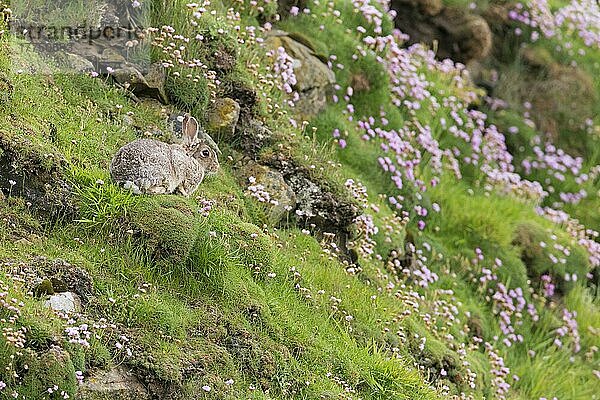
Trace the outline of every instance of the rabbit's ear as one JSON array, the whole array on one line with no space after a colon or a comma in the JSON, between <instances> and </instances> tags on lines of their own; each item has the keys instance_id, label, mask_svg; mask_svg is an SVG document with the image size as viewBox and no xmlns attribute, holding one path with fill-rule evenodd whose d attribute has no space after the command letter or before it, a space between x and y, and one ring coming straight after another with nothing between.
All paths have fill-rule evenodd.
<instances>
[{"instance_id":1,"label":"rabbit's ear","mask_svg":"<svg viewBox=\"0 0 600 400\"><path fill-rule=\"evenodd\" d=\"M205 142L206 143L215 150L218 154L222 154L222 153L218 146L207 132L202 129L202 130L199 131L198 136L199 141Z\"/></svg>"},{"instance_id":2,"label":"rabbit's ear","mask_svg":"<svg viewBox=\"0 0 600 400\"><path fill-rule=\"evenodd\" d=\"M194 117L189 114L185 114L184 119L182 123L182 135L184 143L188 144L192 144L196 142L198 133L199 126L197 121Z\"/></svg>"}]
</instances>

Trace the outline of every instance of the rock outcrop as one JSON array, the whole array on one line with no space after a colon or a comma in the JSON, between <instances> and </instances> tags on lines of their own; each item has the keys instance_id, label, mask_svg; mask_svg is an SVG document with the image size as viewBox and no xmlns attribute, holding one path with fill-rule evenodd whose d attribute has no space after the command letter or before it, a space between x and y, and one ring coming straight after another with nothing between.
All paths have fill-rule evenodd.
<instances>
[{"instance_id":1,"label":"rock outcrop","mask_svg":"<svg viewBox=\"0 0 600 400\"><path fill-rule=\"evenodd\" d=\"M279 224L296 206L296 195L284 178L282 173L272 168L254 162L250 162L242 167L240 171L242 186L262 187L265 192L269 193L269 199L264 202L267 211L269 222L273 225ZM251 178L254 182L248 182Z\"/></svg>"},{"instance_id":2,"label":"rock outcrop","mask_svg":"<svg viewBox=\"0 0 600 400\"><path fill-rule=\"evenodd\" d=\"M168 103L168 96L165 89L166 76L166 72L160 63L153 63L147 70L144 75L139 66L135 66L130 64L124 64L123 67L114 70L110 75L114 82L124 87L132 92L135 96L154 98L164 103Z\"/></svg>"},{"instance_id":3,"label":"rock outcrop","mask_svg":"<svg viewBox=\"0 0 600 400\"><path fill-rule=\"evenodd\" d=\"M391 9L395 10L397 14L394 21L397 28L409 36L409 44L418 43L424 43L431 46L435 43L437 57L441 59L448 58L465 64L485 58L489 53L492 47L492 33L485 19L480 16L469 12L463 9L443 6L441 0L393 0L391 4Z\"/></svg>"}]
</instances>

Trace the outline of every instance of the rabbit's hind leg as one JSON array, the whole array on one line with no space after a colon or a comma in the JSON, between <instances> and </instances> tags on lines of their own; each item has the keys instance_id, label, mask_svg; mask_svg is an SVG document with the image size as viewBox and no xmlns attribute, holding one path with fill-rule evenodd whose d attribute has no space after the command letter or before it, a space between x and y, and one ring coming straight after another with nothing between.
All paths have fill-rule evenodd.
<instances>
[{"instance_id":1,"label":"rabbit's hind leg","mask_svg":"<svg viewBox=\"0 0 600 400\"><path fill-rule=\"evenodd\" d=\"M163 186L153 186L146 189L146 191L147 194L164 194L168 193L167 188L166 188Z\"/></svg>"},{"instance_id":2,"label":"rabbit's hind leg","mask_svg":"<svg viewBox=\"0 0 600 400\"><path fill-rule=\"evenodd\" d=\"M183 184L177 187L177 191L183 196L185 197L189 197L191 193L183 186Z\"/></svg>"},{"instance_id":3,"label":"rabbit's hind leg","mask_svg":"<svg viewBox=\"0 0 600 400\"><path fill-rule=\"evenodd\" d=\"M186 197L190 197L197 189L200 183L198 180L189 180L185 179L177 188L177 189L182 195Z\"/></svg>"},{"instance_id":4,"label":"rabbit's hind leg","mask_svg":"<svg viewBox=\"0 0 600 400\"><path fill-rule=\"evenodd\" d=\"M137 180L137 184L142 192L148 194L163 194L170 193L169 188L166 187L164 177L163 179L154 177L150 178L144 177L146 178L141 178Z\"/></svg>"}]
</instances>

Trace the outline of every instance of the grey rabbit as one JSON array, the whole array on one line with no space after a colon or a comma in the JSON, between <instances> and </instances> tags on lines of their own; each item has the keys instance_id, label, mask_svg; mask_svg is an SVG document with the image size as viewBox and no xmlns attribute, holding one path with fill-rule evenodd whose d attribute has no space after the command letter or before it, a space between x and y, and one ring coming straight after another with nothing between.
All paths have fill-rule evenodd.
<instances>
[{"instance_id":1,"label":"grey rabbit","mask_svg":"<svg viewBox=\"0 0 600 400\"><path fill-rule=\"evenodd\" d=\"M166 122L170 130L173 134L173 141L176 143L181 143L183 136L183 122L188 114L186 113L179 113L175 114L168 115ZM216 144L212 138L200 126L199 128L198 135L204 139L213 149L216 149L218 153L220 156L221 152Z\"/></svg>"},{"instance_id":2,"label":"grey rabbit","mask_svg":"<svg viewBox=\"0 0 600 400\"><path fill-rule=\"evenodd\" d=\"M189 114L185 114L182 123L182 138L181 143L169 144L153 139L138 139L125 145L119 149L113 158L110 165L111 178L119 185L131 190L136 194L169 194L177 191L184 196L188 197L195 191L206 176L216 173L219 167L217 155L218 150L209 136L203 132L198 138L199 128L197 120Z\"/></svg>"}]
</instances>

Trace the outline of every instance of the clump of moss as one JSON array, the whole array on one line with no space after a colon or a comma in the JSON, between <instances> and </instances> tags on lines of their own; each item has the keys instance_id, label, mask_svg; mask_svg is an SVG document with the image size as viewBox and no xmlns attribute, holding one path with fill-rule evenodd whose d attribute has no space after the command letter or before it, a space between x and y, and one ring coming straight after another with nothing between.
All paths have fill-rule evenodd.
<instances>
[{"instance_id":1,"label":"clump of moss","mask_svg":"<svg viewBox=\"0 0 600 400\"><path fill-rule=\"evenodd\" d=\"M247 266L263 265L264 266L271 264L272 260L273 248L272 241L270 237L264 234L258 226L247 222L243 222L235 215L230 211L221 212L217 211L212 213L209 222L212 230L224 239L225 245L231 254L237 255L237 259L243 264Z\"/></svg>"},{"instance_id":2,"label":"clump of moss","mask_svg":"<svg viewBox=\"0 0 600 400\"><path fill-rule=\"evenodd\" d=\"M578 246L570 246L568 242L562 238L551 235L539 224L532 222L523 222L516 227L512 244L520 248L521 258L526 267L529 277L538 283L542 275L549 274L558 285L558 291L564 295L575 287L577 278L583 278L588 271L589 267L584 251ZM567 248L565 255L563 248Z\"/></svg>"},{"instance_id":3,"label":"clump of moss","mask_svg":"<svg viewBox=\"0 0 600 400\"><path fill-rule=\"evenodd\" d=\"M192 202L176 196L153 196L143 198L130 210L127 218L133 227L134 234L141 239L146 252L153 260L165 260L175 263L185 261L188 257L196 241L200 224Z\"/></svg>"},{"instance_id":4,"label":"clump of moss","mask_svg":"<svg viewBox=\"0 0 600 400\"><path fill-rule=\"evenodd\" d=\"M25 357L24 364L27 364L28 368L22 384L19 389L20 393L24 398L35 393L48 393L51 388L55 397L50 396L50 398L65 398L60 394L63 392L73 397L77 390L77 383L75 375L75 370L69 353L59 347L53 346L45 353L38 355L31 351L27 351Z\"/></svg>"},{"instance_id":5,"label":"clump of moss","mask_svg":"<svg viewBox=\"0 0 600 400\"><path fill-rule=\"evenodd\" d=\"M21 196L32 204L32 208L42 215L54 218L65 215L76 215L75 207L72 203L68 185L64 175L66 162L62 155L54 151L53 146L38 143L33 137L30 127L13 127L14 131L0 131L0 189L4 194Z\"/></svg>"},{"instance_id":6,"label":"clump of moss","mask_svg":"<svg viewBox=\"0 0 600 400\"><path fill-rule=\"evenodd\" d=\"M257 337L251 333L245 330L233 330L225 340L224 344L228 351L243 368L250 375L265 389L275 389L277 375L281 368L285 368L286 362L291 356L289 350L285 346L263 338Z\"/></svg>"},{"instance_id":7,"label":"clump of moss","mask_svg":"<svg viewBox=\"0 0 600 400\"><path fill-rule=\"evenodd\" d=\"M5 197L0 191L0 238L14 240L29 239L41 232L41 226L38 220L31 215L24 199L17 197Z\"/></svg>"}]
</instances>

